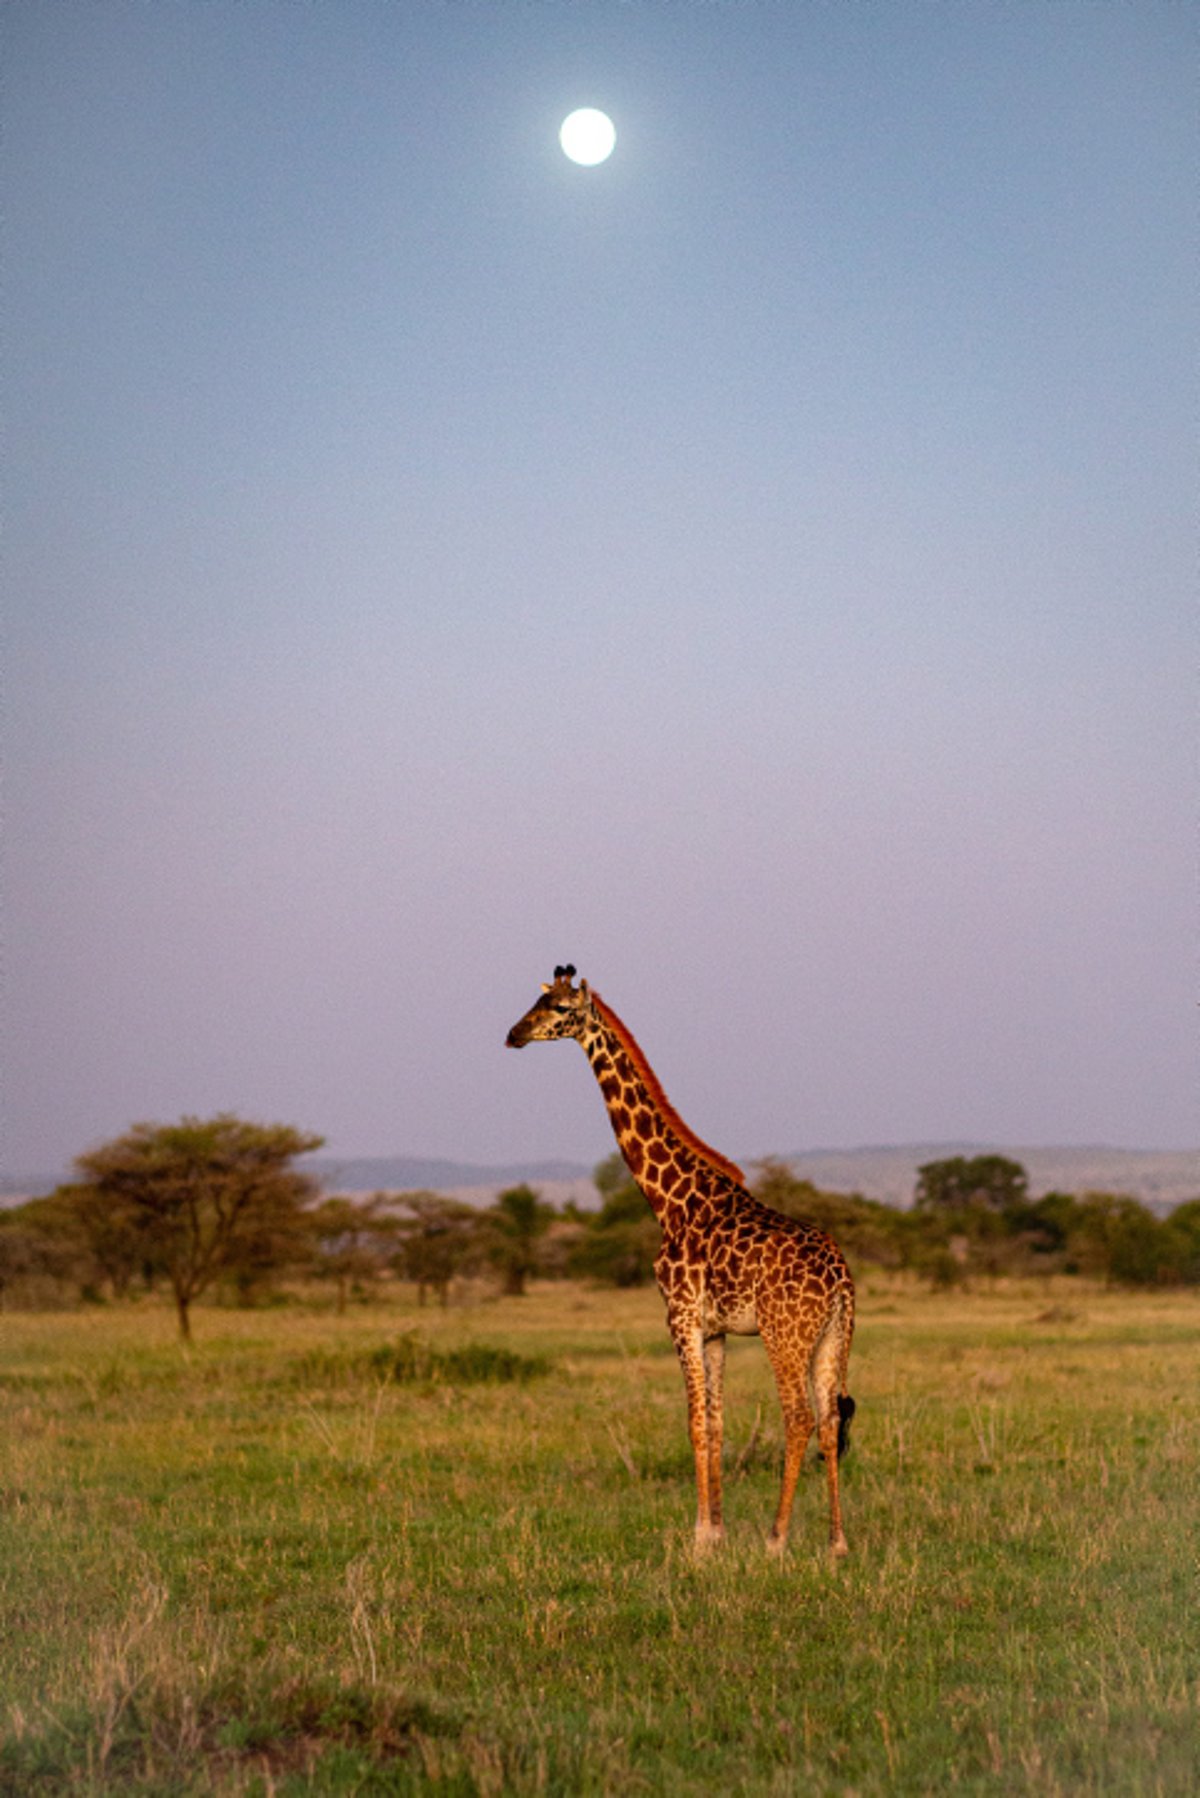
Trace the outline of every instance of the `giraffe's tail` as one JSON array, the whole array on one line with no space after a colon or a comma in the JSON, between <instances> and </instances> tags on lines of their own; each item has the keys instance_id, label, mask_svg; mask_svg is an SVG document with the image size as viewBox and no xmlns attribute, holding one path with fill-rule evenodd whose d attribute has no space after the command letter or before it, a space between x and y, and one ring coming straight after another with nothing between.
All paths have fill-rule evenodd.
<instances>
[{"instance_id":1,"label":"giraffe's tail","mask_svg":"<svg viewBox=\"0 0 1200 1798\"><path fill-rule=\"evenodd\" d=\"M847 1392L847 1371L854 1326L854 1287L848 1282L835 1296L830 1317L816 1352L819 1356L825 1346L836 1356L836 1372L833 1376L834 1391L825 1399L827 1417L836 1401L837 1423L836 1453L839 1461L849 1452L851 1424L857 1408L855 1401Z\"/></svg>"},{"instance_id":2,"label":"giraffe's tail","mask_svg":"<svg viewBox=\"0 0 1200 1798\"><path fill-rule=\"evenodd\" d=\"M851 1424L856 1411L856 1401L846 1392L838 1395L838 1415L837 1456L839 1461L849 1452Z\"/></svg>"}]
</instances>

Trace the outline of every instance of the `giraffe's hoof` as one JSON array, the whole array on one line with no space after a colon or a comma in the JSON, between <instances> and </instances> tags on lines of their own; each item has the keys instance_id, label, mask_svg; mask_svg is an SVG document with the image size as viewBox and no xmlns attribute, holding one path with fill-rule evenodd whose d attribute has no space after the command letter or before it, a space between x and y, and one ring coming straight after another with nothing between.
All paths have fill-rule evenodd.
<instances>
[{"instance_id":1,"label":"giraffe's hoof","mask_svg":"<svg viewBox=\"0 0 1200 1798\"><path fill-rule=\"evenodd\" d=\"M836 1559L840 1559L849 1555L849 1545L844 1535L840 1535L831 1541L830 1548L831 1556Z\"/></svg>"},{"instance_id":2,"label":"giraffe's hoof","mask_svg":"<svg viewBox=\"0 0 1200 1798\"><path fill-rule=\"evenodd\" d=\"M696 1526L694 1538L694 1550L699 1554L704 1554L720 1546L724 1541L725 1534L723 1525L704 1524Z\"/></svg>"},{"instance_id":3,"label":"giraffe's hoof","mask_svg":"<svg viewBox=\"0 0 1200 1798\"><path fill-rule=\"evenodd\" d=\"M772 1531L766 1541L767 1552L776 1557L782 1557L787 1547L787 1538Z\"/></svg>"}]
</instances>

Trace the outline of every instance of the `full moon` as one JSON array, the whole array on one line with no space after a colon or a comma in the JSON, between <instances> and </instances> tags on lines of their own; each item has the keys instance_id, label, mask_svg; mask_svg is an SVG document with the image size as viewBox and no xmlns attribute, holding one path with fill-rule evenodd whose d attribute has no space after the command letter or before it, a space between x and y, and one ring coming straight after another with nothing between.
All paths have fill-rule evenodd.
<instances>
[{"instance_id":1,"label":"full moon","mask_svg":"<svg viewBox=\"0 0 1200 1798\"><path fill-rule=\"evenodd\" d=\"M561 146L568 158L580 165L591 166L601 163L612 153L617 134L611 120L604 112L591 108L583 108L572 112L563 122L559 134Z\"/></svg>"}]
</instances>

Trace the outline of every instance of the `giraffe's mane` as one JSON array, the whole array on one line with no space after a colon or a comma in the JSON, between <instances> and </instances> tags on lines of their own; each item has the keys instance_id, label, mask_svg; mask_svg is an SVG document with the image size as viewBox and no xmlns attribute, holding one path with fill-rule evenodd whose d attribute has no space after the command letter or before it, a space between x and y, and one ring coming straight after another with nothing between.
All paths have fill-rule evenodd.
<instances>
[{"instance_id":1,"label":"giraffe's mane","mask_svg":"<svg viewBox=\"0 0 1200 1798\"><path fill-rule=\"evenodd\" d=\"M629 1055L651 1098L661 1115L681 1141L705 1160L719 1173L733 1179L740 1185L745 1185L745 1175L738 1165L703 1141L683 1120L669 1101L645 1054L629 1029L595 990L591 989L591 1000L602 1019L613 1031Z\"/></svg>"}]
</instances>

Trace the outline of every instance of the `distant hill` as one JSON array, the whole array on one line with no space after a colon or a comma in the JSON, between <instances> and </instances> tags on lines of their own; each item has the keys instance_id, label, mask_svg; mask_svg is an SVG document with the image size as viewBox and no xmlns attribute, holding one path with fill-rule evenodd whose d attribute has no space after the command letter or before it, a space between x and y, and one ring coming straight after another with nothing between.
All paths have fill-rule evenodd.
<instances>
[{"instance_id":1,"label":"distant hill","mask_svg":"<svg viewBox=\"0 0 1200 1798\"><path fill-rule=\"evenodd\" d=\"M852 1192L904 1207L911 1202L919 1165L958 1155L1004 1154L1027 1168L1032 1192L1093 1190L1126 1193L1160 1210L1200 1194L1200 1150L1178 1152L1090 1147L1015 1148L958 1143L805 1150L782 1156L799 1176L826 1190ZM484 1204L505 1186L525 1182L538 1186L557 1204L572 1196L579 1203L598 1203L589 1166L562 1161L517 1163L494 1166L396 1157L347 1161L313 1160L306 1165L331 1189L346 1192L428 1189L452 1192ZM755 1157L746 1157L741 1163L750 1173Z\"/></svg>"},{"instance_id":2,"label":"distant hill","mask_svg":"<svg viewBox=\"0 0 1200 1798\"><path fill-rule=\"evenodd\" d=\"M304 1160L303 1167L329 1189L341 1192L407 1191L420 1190L448 1191L463 1187L501 1188L518 1183L572 1182L590 1178L591 1170L587 1165L563 1161L552 1161L483 1165L443 1159L403 1157L346 1159L314 1157Z\"/></svg>"},{"instance_id":3,"label":"distant hill","mask_svg":"<svg viewBox=\"0 0 1200 1798\"><path fill-rule=\"evenodd\" d=\"M1101 1146L1065 1147L1012 1147L981 1144L931 1144L837 1150L811 1150L784 1156L798 1175L823 1189L856 1193L903 1207L911 1202L919 1166L931 1161L996 1153L1020 1163L1028 1171L1030 1192L1035 1196L1055 1190L1080 1194L1088 1190L1127 1194L1159 1211L1200 1195L1200 1151L1125 1150Z\"/></svg>"},{"instance_id":4,"label":"distant hill","mask_svg":"<svg viewBox=\"0 0 1200 1798\"><path fill-rule=\"evenodd\" d=\"M804 1150L781 1156L799 1176L826 1190L852 1192L904 1207L911 1202L919 1165L957 1155L1003 1154L1025 1166L1034 1196L1053 1190L1081 1193L1090 1190L1125 1193L1161 1211L1200 1194L1200 1151L1125 1150L1100 1146L1032 1148L958 1143ZM394 1156L383 1158L306 1158L302 1165L330 1192L354 1193L430 1190L454 1194L483 1205L507 1186L527 1182L539 1188L548 1200L560 1205L571 1199L584 1206L599 1203L588 1164L554 1160L485 1165L443 1159ZM57 1179L32 1177L0 1179L0 1207L55 1190ZM756 1156L741 1160L750 1173Z\"/></svg>"}]
</instances>

